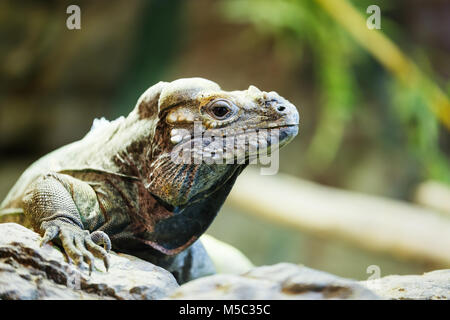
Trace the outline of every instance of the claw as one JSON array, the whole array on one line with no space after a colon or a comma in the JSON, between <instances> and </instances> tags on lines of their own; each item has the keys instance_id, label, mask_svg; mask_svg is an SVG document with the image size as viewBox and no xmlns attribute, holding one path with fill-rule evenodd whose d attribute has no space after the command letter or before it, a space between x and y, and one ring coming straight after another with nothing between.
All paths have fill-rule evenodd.
<instances>
[{"instance_id":1,"label":"claw","mask_svg":"<svg viewBox=\"0 0 450 320\"><path fill-rule=\"evenodd\" d=\"M89 253L90 254L85 256L85 261L88 265L89 269L89 275L91 275L93 271L94 267L94 257Z\"/></svg>"},{"instance_id":2,"label":"claw","mask_svg":"<svg viewBox=\"0 0 450 320\"><path fill-rule=\"evenodd\" d=\"M103 260L105 267L106 271L108 271L110 266L109 256L105 256L103 259Z\"/></svg>"},{"instance_id":3,"label":"claw","mask_svg":"<svg viewBox=\"0 0 450 320\"><path fill-rule=\"evenodd\" d=\"M110 239L106 233L102 231L96 231L91 234L86 230L84 230L77 225L71 225L66 222L57 221L51 220L53 221L44 221L41 225L40 229L44 234L40 244L42 246L51 240L57 237L60 239L68 260L70 264L75 264L78 268L83 269L83 262L86 262L89 268L89 275L91 275L95 267L95 257L102 259L105 266L106 271L108 271L110 267L110 259L108 253L111 248L111 243Z\"/></svg>"},{"instance_id":4,"label":"claw","mask_svg":"<svg viewBox=\"0 0 450 320\"><path fill-rule=\"evenodd\" d=\"M80 251L83 256L84 260L87 264L89 267L89 274L90 276L92 272L94 267L94 256L86 249L85 242L82 234L81 235L75 236L75 242L76 248ZM82 264L82 260L80 260L80 265Z\"/></svg>"},{"instance_id":5,"label":"claw","mask_svg":"<svg viewBox=\"0 0 450 320\"><path fill-rule=\"evenodd\" d=\"M102 259L104 263L106 271L108 271L110 266L109 256L106 250L102 247L95 243L92 239L92 235L89 235L85 237L85 243L87 248L94 256Z\"/></svg>"},{"instance_id":6,"label":"claw","mask_svg":"<svg viewBox=\"0 0 450 320\"><path fill-rule=\"evenodd\" d=\"M66 229L62 228L60 234L60 238L62 242L64 249L66 253L74 262L78 267L81 267L82 265L83 260L83 256L79 250L75 247L74 242L74 237L71 232Z\"/></svg>"},{"instance_id":7,"label":"claw","mask_svg":"<svg viewBox=\"0 0 450 320\"><path fill-rule=\"evenodd\" d=\"M111 242L109 237L105 232L101 231L96 231L91 234L91 238L95 244L99 245L103 244L104 249L108 252L111 250Z\"/></svg>"},{"instance_id":8,"label":"claw","mask_svg":"<svg viewBox=\"0 0 450 320\"><path fill-rule=\"evenodd\" d=\"M46 244L57 236L59 232L59 228L58 227L53 225L53 226L48 227L46 230L42 240L41 239L40 245L41 247Z\"/></svg>"}]
</instances>

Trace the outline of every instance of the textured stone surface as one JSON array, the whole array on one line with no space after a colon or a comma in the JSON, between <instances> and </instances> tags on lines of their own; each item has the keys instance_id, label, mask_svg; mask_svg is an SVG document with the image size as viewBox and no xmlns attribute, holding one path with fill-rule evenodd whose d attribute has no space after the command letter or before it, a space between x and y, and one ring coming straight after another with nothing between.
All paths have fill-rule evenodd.
<instances>
[{"instance_id":1,"label":"textured stone surface","mask_svg":"<svg viewBox=\"0 0 450 320\"><path fill-rule=\"evenodd\" d=\"M205 233L200 239L207 252L213 263L217 272L221 274L241 274L247 272L254 267L250 260L240 251L236 248L211 236Z\"/></svg>"},{"instance_id":2,"label":"textured stone surface","mask_svg":"<svg viewBox=\"0 0 450 320\"><path fill-rule=\"evenodd\" d=\"M302 266L286 263L275 264L277 265L257 267L242 275L215 275L195 280L185 284L168 297L170 299L378 299L377 295L355 281L341 278L324 272L318 271Z\"/></svg>"},{"instance_id":3,"label":"textured stone surface","mask_svg":"<svg viewBox=\"0 0 450 320\"><path fill-rule=\"evenodd\" d=\"M157 299L162 298L178 287L174 277L167 271L150 263L128 255L111 253L111 263L109 271L105 272L103 262L96 258L96 268L90 277L86 268L81 271L73 265L66 262L65 256L55 247L48 245L39 248L40 236L36 233L18 224L6 223L0 225L0 299Z\"/></svg>"},{"instance_id":4,"label":"textured stone surface","mask_svg":"<svg viewBox=\"0 0 450 320\"><path fill-rule=\"evenodd\" d=\"M39 247L40 235L20 225L12 223L0 224L0 299L191 299L415 299L450 299L450 270L439 270L422 275L388 276L378 279L359 282L339 277L302 266L286 263L269 266L256 267L241 275L231 274L222 274L210 276L189 282L179 287L171 273L146 261L128 255L111 253L111 267L107 273L104 269L103 262L97 259L95 271L89 276L87 268L80 270L73 265L66 262L66 257L57 248L50 245ZM230 259L232 265L234 260Z\"/></svg>"},{"instance_id":5,"label":"textured stone surface","mask_svg":"<svg viewBox=\"0 0 450 320\"><path fill-rule=\"evenodd\" d=\"M379 279L369 280L362 282L361 283L385 299L425 299L448 300L450 299L450 269L439 270L423 274L424 275L393 275L384 277Z\"/></svg>"}]
</instances>

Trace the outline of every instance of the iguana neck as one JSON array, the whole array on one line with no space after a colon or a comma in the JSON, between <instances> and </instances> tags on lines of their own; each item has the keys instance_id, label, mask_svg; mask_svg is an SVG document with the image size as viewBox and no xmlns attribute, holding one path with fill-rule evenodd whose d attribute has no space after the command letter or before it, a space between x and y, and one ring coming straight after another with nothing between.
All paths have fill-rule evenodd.
<instances>
[{"instance_id":1,"label":"iguana neck","mask_svg":"<svg viewBox=\"0 0 450 320\"><path fill-rule=\"evenodd\" d=\"M219 211L230 191L237 177L247 165L236 165L230 167L229 175L223 176L215 185L205 192L199 193L190 200L188 206L181 208L178 207L173 211L175 214L167 218L158 221L151 232L140 234L138 237L141 241L151 246L157 250L167 255L173 255L178 253L190 245L195 241L207 230Z\"/></svg>"},{"instance_id":2,"label":"iguana neck","mask_svg":"<svg viewBox=\"0 0 450 320\"><path fill-rule=\"evenodd\" d=\"M106 168L111 168L111 170L118 173L143 179L148 165L152 156L151 153L157 120L153 119L141 119L134 109L126 118L119 119L111 122L110 127L104 130L106 138L99 140L103 141L103 145L99 145L104 155L104 160L102 165Z\"/></svg>"}]
</instances>

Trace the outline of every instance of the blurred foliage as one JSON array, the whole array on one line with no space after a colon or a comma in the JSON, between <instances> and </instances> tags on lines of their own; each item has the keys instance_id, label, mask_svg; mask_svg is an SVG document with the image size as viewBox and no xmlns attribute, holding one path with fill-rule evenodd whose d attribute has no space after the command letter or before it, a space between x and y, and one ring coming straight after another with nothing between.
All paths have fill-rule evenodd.
<instances>
[{"instance_id":1,"label":"blurred foliage","mask_svg":"<svg viewBox=\"0 0 450 320\"><path fill-rule=\"evenodd\" d=\"M133 48L135 50L130 50L132 55L130 63L127 70L123 76L123 84L114 100L114 109L111 116L118 117L128 112L131 106L133 106L139 96L149 87L149 83L156 83L160 81L169 65L174 58L177 49L180 27L182 20L180 0L173 0L166 3L163 1L146 1L143 6L142 13L135 31L135 40Z\"/></svg>"},{"instance_id":2,"label":"blurred foliage","mask_svg":"<svg viewBox=\"0 0 450 320\"><path fill-rule=\"evenodd\" d=\"M426 171L428 178L442 181L450 184L450 170L448 157L439 149L439 120L432 112L428 106L430 102L427 100L423 90L417 90L417 87L409 88L404 86L393 80L388 84L392 105L396 106L395 110L398 118L405 129L409 147L416 158L421 159L423 166Z\"/></svg>"},{"instance_id":3,"label":"blurred foliage","mask_svg":"<svg viewBox=\"0 0 450 320\"><path fill-rule=\"evenodd\" d=\"M300 43L303 50L309 50L313 58L316 81L318 85L320 117L316 126L316 131L306 155L310 166L315 171L324 171L335 158L348 127L355 114L364 112L367 104L364 87L367 83L367 79L362 80L360 76L372 79L372 74L365 65L369 56L349 35L343 27L329 16L318 3L327 1L257 0L248 1L232 0L223 2L223 11L227 19L236 23L250 23L261 33L296 49ZM430 98L435 87L425 77L406 81L416 81L411 85L402 83L391 74L384 73L382 81L386 84L382 92L388 98L381 102L388 104L402 129L411 155L420 163L424 171L423 177L435 179L450 183L450 160L440 149L439 142L440 133L447 136L449 131L440 131L438 115L432 112L435 102ZM397 38L402 36L402 29L383 14L382 21L383 32L393 35ZM372 1L353 1L364 18L365 9ZM375 1L387 11L394 5L386 1ZM401 68L400 64L407 61L399 61L397 68ZM445 113L449 114L447 103ZM431 73L431 78L437 77Z\"/></svg>"},{"instance_id":4,"label":"blurred foliage","mask_svg":"<svg viewBox=\"0 0 450 320\"><path fill-rule=\"evenodd\" d=\"M340 29L335 27L327 15L311 1L296 2L292 1L242 1L236 0L224 2L225 12L230 19L240 22L251 22L262 32L273 35L275 34L278 41L299 42L305 47L309 48L315 58L314 64L320 95L320 117L319 124L316 129L316 134L309 148L308 157L310 164L315 168L319 170L324 168L332 161L341 142L346 124L352 116L354 108L358 100L356 79L350 68L350 61L358 60L359 49L351 44L347 35Z\"/></svg>"}]
</instances>

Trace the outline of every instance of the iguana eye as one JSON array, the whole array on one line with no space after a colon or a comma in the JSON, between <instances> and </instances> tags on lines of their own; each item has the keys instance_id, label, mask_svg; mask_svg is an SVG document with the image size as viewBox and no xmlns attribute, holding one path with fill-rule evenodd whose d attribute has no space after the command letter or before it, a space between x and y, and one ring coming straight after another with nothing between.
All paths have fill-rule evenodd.
<instances>
[{"instance_id":1,"label":"iguana eye","mask_svg":"<svg viewBox=\"0 0 450 320\"><path fill-rule=\"evenodd\" d=\"M215 118L219 120L222 120L228 118L233 112L233 110L229 102L225 100L217 100L210 105L208 109L210 114Z\"/></svg>"}]
</instances>

